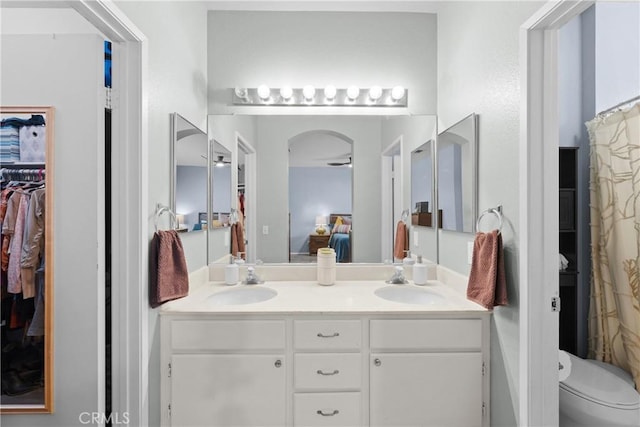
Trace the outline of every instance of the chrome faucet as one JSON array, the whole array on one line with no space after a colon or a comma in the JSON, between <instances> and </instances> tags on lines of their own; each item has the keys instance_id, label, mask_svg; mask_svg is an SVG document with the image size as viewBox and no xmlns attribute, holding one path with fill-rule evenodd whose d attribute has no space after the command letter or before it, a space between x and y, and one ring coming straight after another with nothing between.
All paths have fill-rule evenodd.
<instances>
[{"instance_id":1,"label":"chrome faucet","mask_svg":"<svg viewBox=\"0 0 640 427\"><path fill-rule=\"evenodd\" d=\"M403 272L403 267L401 266L396 266L395 269L393 276L388 280L387 279L386 283L395 284L405 284L409 282L405 279Z\"/></svg>"},{"instance_id":2,"label":"chrome faucet","mask_svg":"<svg viewBox=\"0 0 640 427\"><path fill-rule=\"evenodd\" d=\"M247 268L247 274L246 278L243 282L243 284L250 285L265 283L256 275L255 270L255 269L252 265Z\"/></svg>"}]
</instances>

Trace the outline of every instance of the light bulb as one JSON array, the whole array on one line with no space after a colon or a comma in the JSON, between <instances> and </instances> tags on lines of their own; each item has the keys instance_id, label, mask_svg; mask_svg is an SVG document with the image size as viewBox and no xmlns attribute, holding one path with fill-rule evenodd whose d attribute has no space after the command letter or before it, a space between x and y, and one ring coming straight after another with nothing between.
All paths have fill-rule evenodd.
<instances>
[{"instance_id":1,"label":"light bulb","mask_svg":"<svg viewBox=\"0 0 640 427\"><path fill-rule=\"evenodd\" d=\"M391 95L392 99L397 102L398 101L403 98L405 94L405 90L403 86L396 86L392 88Z\"/></svg>"},{"instance_id":2,"label":"light bulb","mask_svg":"<svg viewBox=\"0 0 640 427\"><path fill-rule=\"evenodd\" d=\"M358 98L360 91L359 87L353 85L347 88L347 95L349 99L353 101L354 100Z\"/></svg>"},{"instance_id":3,"label":"light bulb","mask_svg":"<svg viewBox=\"0 0 640 427\"><path fill-rule=\"evenodd\" d=\"M374 86L370 88L369 92L369 96L371 100L375 101L379 99L382 95L382 90L380 86Z\"/></svg>"},{"instance_id":4,"label":"light bulb","mask_svg":"<svg viewBox=\"0 0 640 427\"><path fill-rule=\"evenodd\" d=\"M329 85L325 87L324 92L325 98L330 101L334 99L337 93L337 91L336 87L332 85Z\"/></svg>"},{"instance_id":5,"label":"light bulb","mask_svg":"<svg viewBox=\"0 0 640 427\"><path fill-rule=\"evenodd\" d=\"M257 89L257 93L259 97L263 100L265 100L269 99L270 95L270 88L266 85L260 85Z\"/></svg>"},{"instance_id":6,"label":"light bulb","mask_svg":"<svg viewBox=\"0 0 640 427\"><path fill-rule=\"evenodd\" d=\"M280 93L281 97L285 100L289 100L292 96L293 95L293 91L291 87L289 86L285 86L280 89Z\"/></svg>"},{"instance_id":7,"label":"light bulb","mask_svg":"<svg viewBox=\"0 0 640 427\"><path fill-rule=\"evenodd\" d=\"M315 87L311 85L307 85L303 87L303 95L306 101L311 101L314 99L315 95Z\"/></svg>"},{"instance_id":8,"label":"light bulb","mask_svg":"<svg viewBox=\"0 0 640 427\"><path fill-rule=\"evenodd\" d=\"M246 88L236 87L235 90L235 95L239 98L244 100L247 99L248 93Z\"/></svg>"}]
</instances>

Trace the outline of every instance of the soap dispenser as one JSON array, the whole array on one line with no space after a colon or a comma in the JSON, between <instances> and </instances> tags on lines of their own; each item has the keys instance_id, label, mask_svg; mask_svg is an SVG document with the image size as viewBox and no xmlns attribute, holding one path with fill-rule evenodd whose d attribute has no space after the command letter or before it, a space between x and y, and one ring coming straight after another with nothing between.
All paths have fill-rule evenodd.
<instances>
[{"instance_id":1,"label":"soap dispenser","mask_svg":"<svg viewBox=\"0 0 640 427\"><path fill-rule=\"evenodd\" d=\"M239 279L239 269L238 265L233 261L235 261L233 255L231 255L229 264L225 266L225 283L228 285L234 285L238 283Z\"/></svg>"},{"instance_id":2,"label":"soap dispenser","mask_svg":"<svg viewBox=\"0 0 640 427\"><path fill-rule=\"evenodd\" d=\"M422 256L418 254L417 259L417 263L413 267L413 280L415 285L425 285L427 282L427 266L422 261Z\"/></svg>"}]
</instances>

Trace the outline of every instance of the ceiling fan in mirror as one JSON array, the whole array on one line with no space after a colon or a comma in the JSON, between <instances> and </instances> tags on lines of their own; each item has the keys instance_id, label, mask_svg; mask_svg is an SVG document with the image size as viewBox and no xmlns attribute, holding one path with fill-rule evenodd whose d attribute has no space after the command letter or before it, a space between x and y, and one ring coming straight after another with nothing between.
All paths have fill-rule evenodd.
<instances>
[{"instance_id":1,"label":"ceiling fan in mirror","mask_svg":"<svg viewBox=\"0 0 640 427\"><path fill-rule=\"evenodd\" d=\"M351 167L352 165L352 158L348 156L348 160L344 162L328 162L327 165L332 166L346 166Z\"/></svg>"},{"instance_id":2,"label":"ceiling fan in mirror","mask_svg":"<svg viewBox=\"0 0 640 427\"><path fill-rule=\"evenodd\" d=\"M231 163L230 159L229 161L224 160L224 156L218 154L217 159L214 164L217 167L223 167Z\"/></svg>"}]
</instances>

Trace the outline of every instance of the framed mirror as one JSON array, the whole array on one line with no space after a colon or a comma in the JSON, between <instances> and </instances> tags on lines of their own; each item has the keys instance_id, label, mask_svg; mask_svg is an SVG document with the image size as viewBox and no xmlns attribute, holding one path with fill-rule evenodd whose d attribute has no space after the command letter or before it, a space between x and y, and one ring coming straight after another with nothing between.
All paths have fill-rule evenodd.
<instances>
[{"instance_id":1,"label":"framed mirror","mask_svg":"<svg viewBox=\"0 0 640 427\"><path fill-rule=\"evenodd\" d=\"M2 226L2 246L0 346L2 350L2 390L0 398L0 413L53 413L53 317L53 224L53 147L54 107L0 107L0 222Z\"/></svg>"},{"instance_id":2,"label":"framed mirror","mask_svg":"<svg viewBox=\"0 0 640 427\"><path fill-rule=\"evenodd\" d=\"M434 171L435 143L433 140L429 140L416 149L411 154L411 225L416 226L432 227L435 226L435 217L433 216L434 204L433 196L435 184L434 179L435 175Z\"/></svg>"},{"instance_id":3,"label":"framed mirror","mask_svg":"<svg viewBox=\"0 0 640 427\"><path fill-rule=\"evenodd\" d=\"M171 152L173 176L171 190L172 208L176 215L176 229L180 232L193 232L207 229L208 225L207 195L208 171L208 156L209 152L207 134L177 113L173 113L171 123Z\"/></svg>"},{"instance_id":4,"label":"framed mirror","mask_svg":"<svg viewBox=\"0 0 640 427\"><path fill-rule=\"evenodd\" d=\"M437 174L438 202L437 207L442 220L442 229L460 232L471 233L475 232L475 221L477 214L477 163L477 114L471 114L437 135Z\"/></svg>"}]
</instances>

